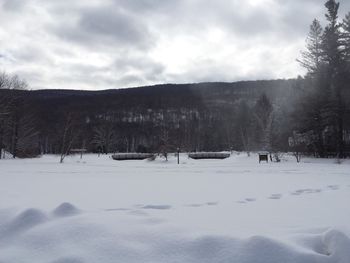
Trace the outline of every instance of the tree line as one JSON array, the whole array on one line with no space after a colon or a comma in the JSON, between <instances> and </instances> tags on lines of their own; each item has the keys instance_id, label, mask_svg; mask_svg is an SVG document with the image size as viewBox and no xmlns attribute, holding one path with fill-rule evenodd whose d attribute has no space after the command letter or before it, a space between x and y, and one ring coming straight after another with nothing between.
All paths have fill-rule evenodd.
<instances>
[{"instance_id":1,"label":"tree line","mask_svg":"<svg viewBox=\"0 0 350 263\"><path fill-rule=\"evenodd\" d=\"M188 151L255 150L268 149L270 143L274 149L287 151L288 126L279 124L284 121L282 116L288 111L285 94L292 94L296 86L296 80L272 80L270 81L253 81L233 83L209 83L174 85L160 85L133 89L101 91L27 90L4 89L0 91L1 96L20 98L22 103L12 105L11 114L1 116L5 124L1 126L6 135L3 140L2 148L7 152L13 154L10 118L19 105L24 109L17 113L21 119L30 120L28 125L19 123L20 130L34 131L27 134L20 133L16 136L24 142L23 136L33 143L27 145L26 151L17 150L15 156L26 157L49 153L66 155L73 149L85 148L89 152L109 153L114 152L158 152L164 154L175 150Z\"/></svg>"}]
</instances>

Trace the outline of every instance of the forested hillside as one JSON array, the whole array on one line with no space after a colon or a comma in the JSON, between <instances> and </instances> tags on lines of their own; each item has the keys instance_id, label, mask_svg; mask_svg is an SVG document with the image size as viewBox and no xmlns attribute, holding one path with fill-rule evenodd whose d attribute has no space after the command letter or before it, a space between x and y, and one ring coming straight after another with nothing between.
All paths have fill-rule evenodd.
<instances>
[{"instance_id":1,"label":"forested hillside","mask_svg":"<svg viewBox=\"0 0 350 263\"><path fill-rule=\"evenodd\" d=\"M91 91L57 90L40 90L36 91L18 90L1 90L1 96L6 98L10 108L15 109L14 116L7 118L8 124L3 126L2 141L7 151L16 152L19 156L35 153L61 153L62 144L71 144L70 148L86 148L90 151L112 152L119 151L148 151L157 152L166 148L171 151L179 147L182 151L227 150L262 150L265 131L258 123L266 117L272 118L269 131L273 148L277 150L288 150L288 137L293 128L290 122L293 99L300 88L297 80L272 80L270 81L254 81L231 83L208 83L176 85L172 84L117 90Z\"/></svg>"}]
</instances>

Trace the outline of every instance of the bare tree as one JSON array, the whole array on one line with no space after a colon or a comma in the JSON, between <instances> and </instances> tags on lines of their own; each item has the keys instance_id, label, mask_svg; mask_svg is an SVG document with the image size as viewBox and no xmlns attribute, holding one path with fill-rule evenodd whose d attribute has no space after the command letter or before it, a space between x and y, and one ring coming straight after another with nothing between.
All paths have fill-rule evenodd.
<instances>
[{"instance_id":1,"label":"bare tree","mask_svg":"<svg viewBox=\"0 0 350 263\"><path fill-rule=\"evenodd\" d=\"M8 116L10 113L8 108L5 104L1 102L1 98L2 100L3 98L2 96L0 99L0 138L0 159L2 158L2 154L3 150L5 147L5 138L6 128L8 120Z\"/></svg>"},{"instance_id":2,"label":"bare tree","mask_svg":"<svg viewBox=\"0 0 350 263\"><path fill-rule=\"evenodd\" d=\"M115 131L114 131L112 123L106 123L94 128L93 142L92 140L92 142L94 145L104 153L107 154L110 152L111 148L115 146L117 144L118 140Z\"/></svg>"},{"instance_id":3,"label":"bare tree","mask_svg":"<svg viewBox=\"0 0 350 263\"><path fill-rule=\"evenodd\" d=\"M169 130L164 126L161 127L160 136L160 142L158 148L158 155L163 156L166 160L167 162L168 158L168 153L177 148L175 146L171 144L171 142L169 134Z\"/></svg>"},{"instance_id":4,"label":"bare tree","mask_svg":"<svg viewBox=\"0 0 350 263\"><path fill-rule=\"evenodd\" d=\"M14 158L18 156L19 157L32 157L37 156L39 152L38 141L39 141L38 137L39 133L35 126L35 117L29 114L25 114L18 119L15 125L16 129L15 134L15 140L13 140L14 144L12 153Z\"/></svg>"},{"instance_id":5,"label":"bare tree","mask_svg":"<svg viewBox=\"0 0 350 263\"><path fill-rule=\"evenodd\" d=\"M2 151L7 147L11 151L14 158L17 156L18 137L19 139L18 131L23 125L26 126L25 121L25 113L22 108L24 107L22 98L14 93L12 92L2 92L0 98L0 159ZM11 75L5 72L0 72L0 89L7 90L22 90L27 89L28 85L26 81L20 78L16 75ZM5 137L9 137L8 141ZM11 136L7 136L8 133Z\"/></svg>"},{"instance_id":6,"label":"bare tree","mask_svg":"<svg viewBox=\"0 0 350 263\"><path fill-rule=\"evenodd\" d=\"M248 134L244 132L244 128L240 127L240 135L244 151L246 151L248 157L250 157L251 140L251 139Z\"/></svg>"},{"instance_id":7,"label":"bare tree","mask_svg":"<svg viewBox=\"0 0 350 263\"><path fill-rule=\"evenodd\" d=\"M2 157L2 153L4 148L6 147L5 142L5 134L7 130L8 118L11 112L10 110L10 106L12 102L12 98L3 92L2 91L0 98L0 160ZM9 89L10 77L7 73L1 71L0 76L0 89Z\"/></svg>"},{"instance_id":8,"label":"bare tree","mask_svg":"<svg viewBox=\"0 0 350 263\"><path fill-rule=\"evenodd\" d=\"M63 162L65 158L69 153L74 143L78 137L78 133L76 128L77 122L76 118L72 113L68 113L65 117L64 124L61 137L60 163L64 163Z\"/></svg>"},{"instance_id":9,"label":"bare tree","mask_svg":"<svg viewBox=\"0 0 350 263\"><path fill-rule=\"evenodd\" d=\"M303 135L298 133L294 131L292 136L288 138L290 139L288 141L291 149L294 157L295 157L297 162L299 163L301 159L302 149L304 140Z\"/></svg>"}]
</instances>

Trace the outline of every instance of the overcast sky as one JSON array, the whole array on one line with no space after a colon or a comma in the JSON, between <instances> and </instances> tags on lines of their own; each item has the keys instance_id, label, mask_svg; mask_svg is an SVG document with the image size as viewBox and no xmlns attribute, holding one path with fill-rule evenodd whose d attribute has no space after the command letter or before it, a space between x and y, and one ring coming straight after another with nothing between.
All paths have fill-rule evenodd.
<instances>
[{"instance_id":1,"label":"overcast sky","mask_svg":"<svg viewBox=\"0 0 350 263\"><path fill-rule=\"evenodd\" d=\"M295 60L303 47L310 23L315 18L324 19L324 0L123 0L71 0L67 1L51 0L0 0L0 70L15 73L26 79L32 89L48 88L91 89L101 89L118 88L163 83L179 83L213 81L230 81L297 77L304 72ZM350 0L341 0L341 17L350 10Z\"/></svg>"}]
</instances>

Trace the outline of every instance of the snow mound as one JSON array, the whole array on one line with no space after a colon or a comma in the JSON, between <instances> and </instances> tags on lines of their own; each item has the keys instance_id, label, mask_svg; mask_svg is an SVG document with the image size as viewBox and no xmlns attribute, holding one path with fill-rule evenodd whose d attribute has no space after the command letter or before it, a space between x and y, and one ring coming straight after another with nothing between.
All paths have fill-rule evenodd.
<instances>
[{"instance_id":1,"label":"snow mound","mask_svg":"<svg viewBox=\"0 0 350 263\"><path fill-rule=\"evenodd\" d=\"M316 254L307 253L300 251L298 251L294 248L285 244L269 238L260 236L254 236L243 242L241 247L238 252L238 262L257 263L270 263L274 262L293 263L317 262L318 255Z\"/></svg>"},{"instance_id":2,"label":"snow mound","mask_svg":"<svg viewBox=\"0 0 350 263\"><path fill-rule=\"evenodd\" d=\"M81 211L75 207L75 206L70 203L66 202L65 202L61 204L56 208L54 209L53 214L54 216L59 217L63 217L72 216L77 214Z\"/></svg>"},{"instance_id":3,"label":"snow mound","mask_svg":"<svg viewBox=\"0 0 350 263\"><path fill-rule=\"evenodd\" d=\"M41 211L37 209L31 208L22 212L16 216L11 220L2 226L2 232L0 232L2 237L6 237L13 236L30 229L38 225L47 221L47 216Z\"/></svg>"},{"instance_id":4,"label":"snow mound","mask_svg":"<svg viewBox=\"0 0 350 263\"><path fill-rule=\"evenodd\" d=\"M350 237L341 231L334 229L330 229L332 230L327 230L322 233L318 234L305 235L301 237L297 242L305 249L318 254L329 260L324 262L346 263L350 262Z\"/></svg>"},{"instance_id":5,"label":"snow mound","mask_svg":"<svg viewBox=\"0 0 350 263\"><path fill-rule=\"evenodd\" d=\"M332 258L334 262L341 263L349 263L350 261L350 238L342 232L333 229L327 232L323 235L323 242L325 246L325 250L326 254L330 256L330 258Z\"/></svg>"},{"instance_id":6,"label":"snow mound","mask_svg":"<svg viewBox=\"0 0 350 263\"><path fill-rule=\"evenodd\" d=\"M16 217L13 221L11 225L17 229L21 228L29 228L44 222L47 220L47 216L40 210L32 208L31 208L24 211L18 215Z\"/></svg>"},{"instance_id":7,"label":"snow mound","mask_svg":"<svg viewBox=\"0 0 350 263\"><path fill-rule=\"evenodd\" d=\"M301 233L299 242L295 244L264 236L254 236L244 239L240 239L233 236L207 235L190 235L186 232L165 224L156 228L151 227L144 222L129 216L123 216L109 213L81 214L81 217L69 217L64 220L47 219L46 215L41 211L36 209L28 209L13 218L5 228L12 229L12 236L0 234L0 241L3 236L5 242L0 242L0 248L5 252L0 255L0 262L24 262L28 257L34 262L67 263L84 263L101 262L108 263L121 262L130 263L143 262L162 263L166 262L217 263L313 263L349 263L350 255L350 240L348 235L338 230L326 230L321 232L309 234ZM69 203L63 203L54 210L59 216L71 215L80 211ZM32 231L18 232L25 229Z\"/></svg>"},{"instance_id":8,"label":"snow mound","mask_svg":"<svg viewBox=\"0 0 350 263\"><path fill-rule=\"evenodd\" d=\"M206 236L186 241L182 240L170 241L163 240L163 244L158 248L161 253L153 258L148 259L153 262L162 262L160 259L166 255L170 256L170 262L182 262L205 263L225 262L250 263L343 263L350 263L350 240L343 232L331 230L332 231L317 235L313 245L317 245L320 241L324 241L322 245L323 249L317 252L305 247L299 247L288 242L281 242L277 240L262 236L255 236L245 239L238 239L229 237L211 236Z\"/></svg>"},{"instance_id":9,"label":"snow mound","mask_svg":"<svg viewBox=\"0 0 350 263\"><path fill-rule=\"evenodd\" d=\"M68 257L64 257L66 258L62 258L52 261L52 263L84 263L84 261L78 258L73 258L75 257L70 258Z\"/></svg>"}]
</instances>

